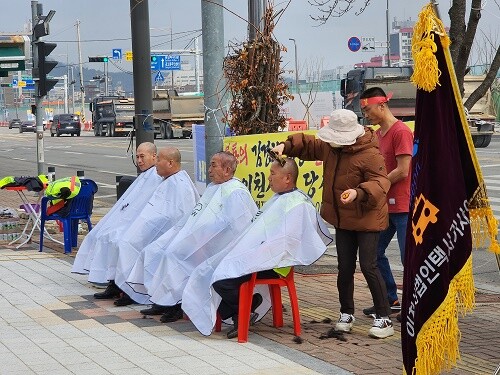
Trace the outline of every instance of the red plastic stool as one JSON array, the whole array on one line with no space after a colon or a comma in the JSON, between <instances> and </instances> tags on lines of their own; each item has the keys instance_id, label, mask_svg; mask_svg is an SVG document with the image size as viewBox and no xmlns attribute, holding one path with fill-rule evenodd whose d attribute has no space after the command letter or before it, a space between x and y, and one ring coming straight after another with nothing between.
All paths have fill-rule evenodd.
<instances>
[{"instance_id":1,"label":"red plastic stool","mask_svg":"<svg viewBox=\"0 0 500 375\"><path fill-rule=\"evenodd\" d=\"M286 277L267 279L257 279L257 273L253 273L251 279L240 286L239 308L238 319L238 343L244 343L248 341L248 337L252 298L255 285L262 285L267 284L270 292L272 306L273 322L274 327L283 327L283 314L281 294L281 287L287 287L291 304L294 327L294 334L299 337L301 333L300 317L297 294L294 279L294 271L292 267ZM216 333L221 331L221 319L218 313L215 328Z\"/></svg>"}]
</instances>

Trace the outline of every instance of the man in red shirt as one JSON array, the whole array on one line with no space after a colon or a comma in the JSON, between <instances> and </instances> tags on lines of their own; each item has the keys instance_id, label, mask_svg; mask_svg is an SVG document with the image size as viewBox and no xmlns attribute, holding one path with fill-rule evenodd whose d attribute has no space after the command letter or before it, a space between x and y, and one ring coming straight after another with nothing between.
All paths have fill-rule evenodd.
<instances>
[{"instance_id":1,"label":"man in red shirt","mask_svg":"<svg viewBox=\"0 0 500 375\"><path fill-rule=\"evenodd\" d=\"M377 251L377 263L386 284L389 302L393 312L399 312L401 308L398 300L396 284L393 277L389 262L385 254L387 248L395 233L397 234L398 243L400 251L401 260L404 266L405 241L410 199L411 167L411 161L413 149L413 135L411 130L401 121L394 117L388 106L388 101L392 96L392 92L387 95L380 87L373 87L363 92L360 97L361 108L364 116L371 125L379 124L380 128L376 131L379 141L379 149L384 158L389 180L391 181L391 187L387 195L387 199L389 211L389 227L380 234ZM372 307L362 310L365 315L373 315L376 311Z\"/></svg>"}]
</instances>

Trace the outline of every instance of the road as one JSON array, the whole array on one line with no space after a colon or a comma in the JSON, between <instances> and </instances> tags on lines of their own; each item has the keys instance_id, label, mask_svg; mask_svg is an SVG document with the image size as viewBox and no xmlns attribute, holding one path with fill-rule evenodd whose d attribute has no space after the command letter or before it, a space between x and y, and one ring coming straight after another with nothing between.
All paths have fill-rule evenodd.
<instances>
[{"instance_id":1,"label":"road","mask_svg":"<svg viewBox=\"0 0 500 375\"><path fill-rule=\"evenodd\" d=\"M125 138L94 137L92 132L83 132L81 137L62 136L58 137L50 137L45 131L45 172L48 166L56 166L56 178L75 174L79 170L85 170L85 176L96 181L99 187L97 198L104 203L111 205L116 201L116 192L115 175L136 175L136 169L132 161L132 154L129 150L129 140ZM17 129L9 129L5 127L0 127L0 178L9 175L19 176L26 175L36 175L37 170L36 157L36 142L34 133L27 133L19 134ZM492 208L496 217L500 220L500 136L494 136L489 147L476 150L486 183ZM476 286L495 290L500 292L500 275L495 257L484 249L480 249L474 252L473 261ZM194 167L192 143L192 139L175 139L171 140L154 140L157 146L173 145L181 151L183 167L193 179ZM388 247L387 254L394 269L402 269L396 240ZM333 247L328 253L335 256L335 251Z\"/></svg>"},{"instance_id":2,"label":"road","mask_svg":"<svg viewBox=\"0 0 500 375\"><path fill-rule=\"evenodd\" d=\"M81 137L63 135L59 137L51 137L46 130L44 140L45 173L48 166L56 166L56 177L63 177L76 174L76 171L83 170L86 177L90 178L97 182L99 189L97 196L101 201L111 204L116 200L116 181L115 176L130 175L136 175L136 169L132 153L129 148L130 139L123 137L112 138L104 137L95 137L92 132L83 132ZM31 176L37 174L36 152L36 141L34 133L18 133L18 129L11 129L0 127L0 176L12 175L17 176L27 175ZM173 145L181 151L183 167L193 179L194 167L192 143L192 139L174 139L170 140L155 140L155 144L160 148L167 145ZM136 147L134 138L134 149Z\"/></svg>"}]
</instances>

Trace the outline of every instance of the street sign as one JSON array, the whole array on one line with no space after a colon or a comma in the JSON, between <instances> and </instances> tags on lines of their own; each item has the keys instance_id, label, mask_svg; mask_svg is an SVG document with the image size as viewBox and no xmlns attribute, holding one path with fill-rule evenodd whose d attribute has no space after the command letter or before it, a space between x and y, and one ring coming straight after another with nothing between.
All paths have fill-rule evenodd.
<instances>
[{"instance_id":1,"label":"street sign","mask_svg":"<svg viewBox=\"0 0 500 375\"><path fill-rule=\"evenodd\" d=\"M115 60L121 60L122 58L122 49L119 49L117 48L112 50L112 58Z\"/></svg>"},{"instance_id":2,"label":"street sign","mask_svg":"<svg viewBox=\"0 0 500 375\"><path fill-rule=\"evenodd\" d=\"M133 55L132 51L126 51L125 54L125 60L128 61L132 61L133 59Z\"/></svg>"},{"instance_id":3,"label":"street sign","mask_svg":"<svg viewBox=\"0 0 500 375\"><path fill-rule=\"evenodd\" d=\"M151 70L181 70L181 62L180 55L151 55Z\"/></svg>"},{"instance_id":4,"label":"street sign","mask_svg":"<svg viewBox=\"0 0 500 375\"><path fill-rule=\"evenodd\" d=\"M18 87L26 87L26 82L24 81L19 81L18 83Z\"/></svg>"},{"instance_id":5,"label":"street sign","mask_svg":"<svg viewBox=\"0 0 500 375\"><path fill-rule=\"evenodd\" d=\"M18 80L16 79L12 79L12 87L18 87Z\"/></svg>"},{"instance_id":6,"label":"street sign","mask_svg":"<svg viewBox=\"0 0 500 375\"><path fill-rule=\"evenodd\" d=\"M359 51L361 47L361 42L359 38L354 36L350 38L349 37L347 45L350 51L355 52Z\"/></svg>"},{"instance_id":7,"label":"street sign","mask_svg":"<svg viewBox=\"0 0 500 375\"><path fill-rule=\"evenodd\" d=\"M161 72L162 71L158 71L155 77L155 82L162 82L164 81L164 77Z\"/></svg>"}]
</instances>

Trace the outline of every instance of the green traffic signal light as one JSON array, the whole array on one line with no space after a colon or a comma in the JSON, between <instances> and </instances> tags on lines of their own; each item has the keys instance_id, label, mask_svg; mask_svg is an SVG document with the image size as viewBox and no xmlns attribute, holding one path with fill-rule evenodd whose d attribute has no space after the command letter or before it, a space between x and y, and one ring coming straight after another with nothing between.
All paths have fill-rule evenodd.
<instances>
[{"instance_id":1,"label":"green traffic signal light","mask_svg":"<svg viewBox=\"0 0 500 375\"><path fill-rule=\"evenodd\" d=\"M108 57L104 57L103 60L103 62L108 62Z\"/></svg>"},{"instance_id":2,"label":"green traffic signal light","mask_svg":"<svg viewBox=\"0 0 500 375\"><path fill-rule=\"evenodd\" d=\"M157 58L156 56L151 56L151 60L152 62L156 62Z\"/></svg>"}]
</instances>

